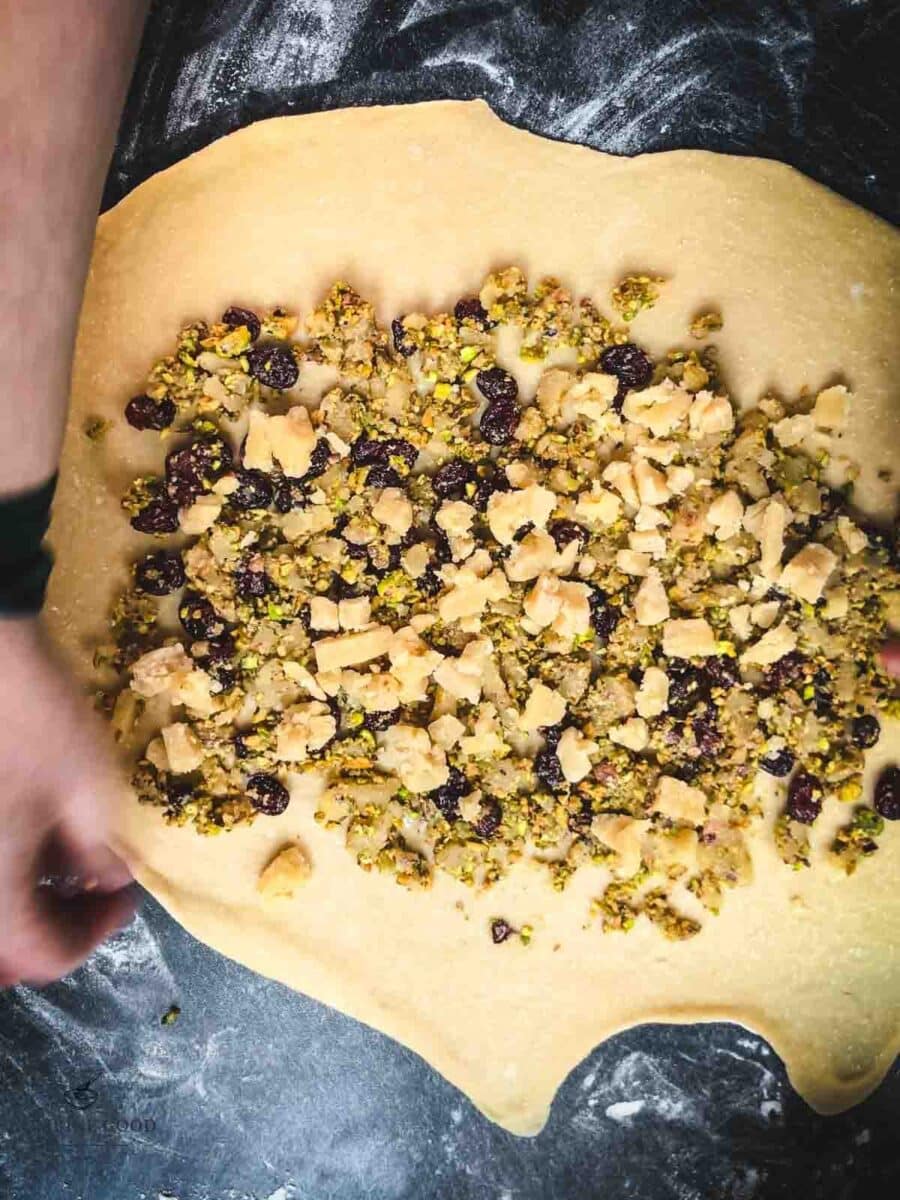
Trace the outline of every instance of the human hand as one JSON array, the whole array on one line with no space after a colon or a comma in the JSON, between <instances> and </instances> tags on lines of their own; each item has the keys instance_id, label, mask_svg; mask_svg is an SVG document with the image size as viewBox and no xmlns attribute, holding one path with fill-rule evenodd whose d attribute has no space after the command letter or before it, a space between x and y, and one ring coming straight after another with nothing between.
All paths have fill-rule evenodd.
<instances>
[{"instance_id":1,"label":"human hand","mask_svg":"<svg viewBox=\"0 0 900 1200\"><path fill-rule=\"evenodd\" d=\"M102 739L99 724L57 663L34 618L0 620L0 763L3 773L0 816L0 987L20 982L45 983L74 969L95 945L129 919L134 910L129 870L108 846L109 819L116 792L114 771ZM38 883L47 876L65 881L59 888Z\"/></svg>"},{"instance_id":2,"label":"human hand","mask_svg":"<svg viewBox=\"0 0 900 1200\"><path fill-rule=\"evenodd\" d=\"M888 673L896 677L900 677L900 641L891 641L886 644L881 653L881 658Z\"/></svg>"}]
</instances>

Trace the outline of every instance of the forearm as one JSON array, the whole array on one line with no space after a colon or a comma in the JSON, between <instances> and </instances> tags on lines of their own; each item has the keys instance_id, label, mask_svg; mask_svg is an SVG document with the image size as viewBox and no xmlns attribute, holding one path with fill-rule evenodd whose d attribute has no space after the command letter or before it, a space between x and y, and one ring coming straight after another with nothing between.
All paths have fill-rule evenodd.
<instances>
[{"instance_id":1,"label":"forearm","mask_svg":"<svg viewBox=\"0 0 900 1200\"><path fill-rule=\"evenodd\" d=\"M0 187L0 328L3 332L3 369L0 381L0 495L16 493L40 484L56 470L68 399L69 373L78 313L102 186L147 6L147 0L0 0Z\"/></svg>"}]
</instances>

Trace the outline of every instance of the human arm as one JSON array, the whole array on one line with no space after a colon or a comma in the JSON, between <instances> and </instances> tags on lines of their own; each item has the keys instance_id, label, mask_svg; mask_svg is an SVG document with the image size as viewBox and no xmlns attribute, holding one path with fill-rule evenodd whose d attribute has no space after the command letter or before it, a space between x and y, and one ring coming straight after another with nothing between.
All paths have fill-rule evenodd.
<instances>
[{"instance_id":1,"label":"human arm","mask_svg":"<svg viewBox=\"0 0 900 1200\"><path fill-rule=\"evenodd\" d=\"M67 408L69 371L80 303L100 194L145 14L147 0L0 0L0 213L0 326L4 334L4 367L0 383L0 502L38 488L56 472ZM120 891L130 876L107 846L108 812L115 788L103 741L92 719L45 642L35 615L26 610L0 616L0 764L4 777L0 807L0 986L22 979L45 981L70 969L130 913L132 901ZM66 900L36 883L48 871L79 876L92 889L87 896Z\"/></svg>"}]
</instances>

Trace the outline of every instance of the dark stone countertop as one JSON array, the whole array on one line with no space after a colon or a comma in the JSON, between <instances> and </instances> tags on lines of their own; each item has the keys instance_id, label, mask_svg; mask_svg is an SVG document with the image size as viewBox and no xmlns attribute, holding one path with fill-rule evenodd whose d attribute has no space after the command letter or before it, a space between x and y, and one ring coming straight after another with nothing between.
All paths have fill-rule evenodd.
<instances>
[{"instance_id":1,"label":"dark stone countertop","mask_svg":"<svg viewBox=\"0 0 900 1200\"><path fill-rule=\"evenodd\" d=\"M194 942L148 898L138 919L70 978L40 992L19 988L0 996L0 1197L4 1200L393 1200L588 1200L745 1200L782 1197L831 1200L900 1195L900 1072L896 1068L870 1100L840 1117L820 1119L791 1091L778 1059L759 1038L731 1025L644 1026L611 1039L574 1071L557 1097L547 1129L535 1140L518 1139L495 1127L413 1054L349 1019L248 972ZM623 154L690 146L783 159L890 220L900 216L900 167L896 154L900 5L889 0L683 0L530 0L218 0L160 0L154 4L106 193L110 204L148 175L240 125L266 116L340 106L482 96L507 120L545 134ZM175 1002L184 1010L176 1024L164 1028L160 1016Z\"/></svg>"}]
</instances>

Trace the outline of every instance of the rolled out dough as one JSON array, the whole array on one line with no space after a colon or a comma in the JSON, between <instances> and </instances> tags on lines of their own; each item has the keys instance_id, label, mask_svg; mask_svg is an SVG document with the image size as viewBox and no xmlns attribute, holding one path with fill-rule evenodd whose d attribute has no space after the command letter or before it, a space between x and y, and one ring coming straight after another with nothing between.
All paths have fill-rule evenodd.
<instances>
[{"instance_id":1,"label":"rolled out dough","mask_svg":"<svg viewBox=\"0 0 900 1200\"><path fill-rule=\"evenodd\" d=\"M52 531L57 560L46 613L51 630L86 682L110 602L147 540L131 530L118 504L123 487L141 469L159 469L161 447L120 420L123 406L186 319L217 316L229 303L309 310L335 278L346 278L388 318L412 309L445 307L474 289L489 270L514 262L607 304L610 289L625 273L647 271L667 277L664 300L636 320L635 335L655 355L684 342L691 317L712 307L724 313L725 329L715 338L731 394L746 405L774 386L787 395L845 379L857 397L847 448L864 463L860 496L873 509L890 503L877 471L897 460L900 424L896 289L900 266L900 239L888 226L780 164L694 152L655 154L627 160L544 140L503 125L483 104L446 103L343 111L263 122L225 138L141 186L100 220L75 362L71 419ZM440 872L430 892L412 892L356 866L341 837L315 826L312 805L296 795L286 813L216 839L175 828L122 793L120 841L139 880L197 937L237 960L385 1031L423 1055L495 1121L522 1135L538 1132L564 1075L599 1041L636 1022L734 1020L766 1036L785 1061L796 1089L820 1112L842 1110L871 1092L894 1060L900 1019L900 828L888 827L878 856L848 880L825 867L797 874L780 864L767 838L754 844L755 884L729 894L721 915L692 940L670 944L647 922L626 935L603 935L587 915L595 884L585 867L562 895L551 891L545 873L522 866L488 894L475 894ZM254 887L259 870L294 835L307 847L315 869L296 902L265 908ZM495 914L535 926L532 944L492 945L486 925ZM87 414L116 420L101 447L80 432ZM873 751L869 774L897 748L896 729Z\"/></svg>"}]
</instances>

